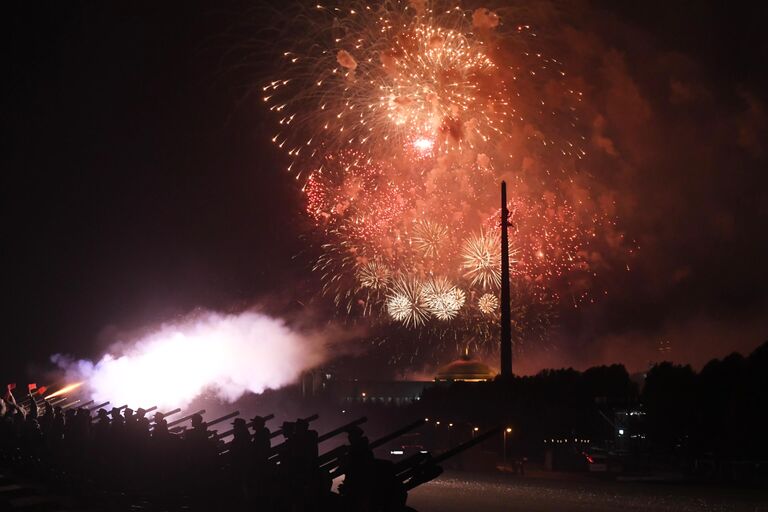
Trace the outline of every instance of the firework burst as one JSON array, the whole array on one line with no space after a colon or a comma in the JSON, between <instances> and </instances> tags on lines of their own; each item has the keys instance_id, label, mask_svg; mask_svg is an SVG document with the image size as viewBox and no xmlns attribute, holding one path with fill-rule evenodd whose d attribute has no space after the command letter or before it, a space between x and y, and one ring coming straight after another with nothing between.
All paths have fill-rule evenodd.
<instances>
[{"instance_id":1,"label":"firework burst","mask_svg":"<svg viewBox=\"0 0 768 512\"><path fill-rule=\"evenodd\" d=\"M479 233L473 234L464 241L464 245L462 250L463 268L465 272L464 276L471 280L472 286L477 285L484 289L498 288L501 283L501 263L500 236L494 233L482 229Z\"/></svg>"},{"instance_id":2,"label":"firework burst","mask_svg":"<svg viewBox=\"0 0 768 512\"><path fill-rule=\"evenodd\" d=\"M465 292L459 288L453 285L445 277L439 277L428 280L424 286L424 291L425 301L428 310L433 316L439 320L450 320L457 317L466 300Z\"/></svg>"},{"instance_id":3,"label":"firework burst","mask_svg":"<svg viewBox=\"0 0 768 512\"><path fill-rule=\"evenodd\" d=\"M382 291L387 289L391 276L391 272L389 268L377 261L371 261L360 266L357 271L357 279L361 287L377 291Z\"/></svg>"},{"instance_id":4,"label":"firework burst","mask_svg":"<svg viewBox=\"0 0 768 512\"><path fill-rule=\"evenodd\" d=\"M510 281L513 288L513 324L518 339L543 340L559 298L581 296L596 273L594 262L600 258L594 242L614 221L600 212L590 194L587 173L579 173L586 153L578 141L588 140L577 116L582 93L567 78L561 62L533 48L540 40L531 27L483 8L468 12L454 3L387 0L375 4L344 0L332 5L321 4L285 15L286 34L279 38L283 74L262 85L259 96L277 117L278 131L271 140L289 154L291 171L305 194L306 213L318 241L315 265L325 292L348 317L365 316L379 328L398 323L414 331L413 355L429 353L430 343L465 345L467 338L494 351L499 303L496 295L501 283L499 216L496 200L499 180L509 180L514 246Z\"/></svg>"},{"instance_id":5,"label":"firework burst","mask_svg":"<svg viewBox=\"0 0 768 512\"><path fill-rule=\"evenodd\" d=\"M436 257L442 245L446 242L448 235L448 229L443 225L427 220L421 220L414 225L413 232L411 239L416 248L424 257L429 258Z\"/></svg>"},{"instance_id":6,"label":"firework burst","mask_svg":"<svg viewBox=\"0 0 768 512\"><path fill-rule=\"evenodd\" d=\"M389 315L396 321L400 322L407 327L417 327L423 325L427 320L429 316L429 310L424 291L424 286L420 281L413 277L398 277L394 283L386 299L386 305Z\"/></svg>"},{"instance_id":7,"label":"firework burst","mask_svg":"<svg viewBox=\"0 0 768 512\"><path fill-rule=\"evenodd\" d=\"M489 293L485 293L478 299L477 304L478 309L485 315L494 315L498 313L499 307L499 301L496 295Z\"/></svg>"}]
</instances>

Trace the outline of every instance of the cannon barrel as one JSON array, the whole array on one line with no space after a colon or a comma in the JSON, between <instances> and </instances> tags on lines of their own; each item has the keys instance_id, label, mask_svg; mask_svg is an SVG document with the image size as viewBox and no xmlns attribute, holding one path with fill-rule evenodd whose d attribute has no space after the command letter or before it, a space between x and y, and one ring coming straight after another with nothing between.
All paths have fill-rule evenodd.
<instances>
[{"instance_id":1,"label":"cannon barrel","mask_svg":"<svg viewBox=\"0 0 768 512\"><path fill-rule=\"evenodd\" d=\"M439 463L460 453L467 450L493 436L501 432L500 426L487 431L483 434L477 435L471 439L433 458L432 462Z\"/></svg>"},{"instance_id":2,"label":"cannon barrel","mask_svg":"<svg viewBox=\"0 0 768 512\"><path fill-rule=\"evenodd\" d=\"M82 401L78 399L68 403L63 406L62 405L62 410L65 410L70 408L76 405Z\"/></svg>"},{"instance_id":3,"label":"cannon barrel","mask_svg":"<svg viewBox=\"0 0 768 512\"><path fill-rule=\"evenodd\" d=\"M50 401L49 403L53 406L55 406L68 400L70 398L65 396L64 397L56 398Z\"/></svg>"},{"instance_id":4,"label":"cannon barrel","mask_svg":"<svg viewBox=\"0 0 768 512\"><path fill-rule=\"evenodd\" d=\"M322 442L335 436L345 431L355 425L363 423L367 421L367 417L364 416L359 418L326 433L318 437L318 443ZM271 454L275 455L285 446L287 441L283 441L283 442L271 447Z\"/></svg>"},{"instance_id":5,"label":"cannon barrel","mask_svg":"<svg viewBox=\"0 0 768 512\"><path fill-rule=\"evenodd\" d=\"M375 449L423 425L427 420L420 419L375 440L369 444L370 449ZM349 447L345 445L336 448L320 456L319 461L320 467L325 466L325 469L330 469L335 466L334 462L345 454ZM340 474L337 470L330 475L334 478Z\"/></svg>"},{"instance_id":6,"label":"cannon barrel","mask_svg":"<svg viewBox=\"0 0 768 512\"><path fill-rule=\"evenodd\" d=\"M367 417L363 416L336 428L319 436L318 437L318 443L325 441L347 431L352 427L362 424L368 421Z\"/></svg>"},{"instance_id":7,"label":"cannon barrel","mask_svg":"<svg viewBox=\"0 0 768 512\"><path fill-rule=\"evenodd\" d=\"M97 411L98 409L102 408L110 403L111 402L107 401L95 406L88 408L89 412Z\"/></svg>"},{"instance_id":8,"label":"cannon barrel","mask_svg":"<svg viewBox=\"0 0 768 512\"><path fill-rule=\"evenodd\" d=\"M62 409L67 409L71 408L75 406L78 408L86 407L94 403L94 399L89 401L84 403L83 404L81 400L77 400L72 402L71 402L62 407Z\"/></svg>"},{"instance_id":9,"label":"cannon barrel","mask_svg":"<svg viewBox=\"0 0 768 512\"><path fill-rule=\"evenodd\" d=\"M423 425L426 421L423 419L421 419L405 426L391 433L381 437L370 443L369 446L372 450L373 449L377 448Z\"/></svg>"},{"instance_id":10,"label":"cannon barrel","mask_svg":"<svg viewBox=\"0 0 768 512\"><path fill-rule=\"evenodd\" d=\"M205 422L207 428L213 425L214 425L235 417L239 415L241 413L238 411L234 411L230 413L220 417L208 422Z\"/></svg>"},{"instance_id":11,"label":"cannon barrel","mask_svg":"<svg viewBox=\"0 0 768 512\"><path fill-rule=\"evenodd\" d=\"M168 423L167 427L171 427L179 424L189 420L196 414L202 415L206 413L205 409L200 410ZM182 430L182 427L177 427L171 430L171 432L176 432Z\"/></svg>"},{"instance_id":12,"label":"cannon barrel","mask_svg":"<svg viewBox=\"0 0 768 512\"><path fill-rule=\"evenodd\" d=\"M170 415L176 414L182 410L180 408L176 408L166 413L155 413L161 415L163 419ZM156 423L153 418L153 420L150 420L153 428ZM170 426L170 425L171 424L167 425Z\"/></svg>"},{"instance_id":13,"label":"cannon barrel","mask_svg":"<svg viewBox=\"0 0 768 512\"><path fill-rule=\"evenodd\" d=\"M145 414L148 413L155 411L158 407L159 406L153 406L148 409L145 410Z\"/></svg>"},{"instance_id":14,"label":"cannon barrel","mask_svg":"<svg viewBox=\"0 0 768 512\"><path fill-rule=\"evenodd\" d=\"M412 489L437 477L443 471L439 468L438 464L467 450L483 442L489 438L501 432L501 428L497 427L483 433L436 456L432 456L428 455L420 461L411 464L398 472L398 477L403 481L408 480L405 483L406 490Z\"/></svg>"},{"instance_id":15,"label":"cannon barrel","mask_svg":"<svg viewBox=\"0 0 768 512\"><path fill-rule=\"evenodd\" d=\"M304 421L311 422L316 420L320 417L319 416L318 414L314 414L303 419ZM270 438L273 438L283 434L283 432L282 428L275 431L270 434Z\"/></svg>"},{"instance_id":16,"label":"cannon barrel","mask_svg":"<svg viewBox=\"0 0 768 512\"><path fill-rule=\"evenodd\" d=\"M367 417L363 416L334 429L322 435L318 436L318 443L325 441L348 430L352 427L367 422ZM280 450L285 446L287 441L285 441L271 448L271 454L270 459L277 458Z\"/></svg>"}]
</instances>

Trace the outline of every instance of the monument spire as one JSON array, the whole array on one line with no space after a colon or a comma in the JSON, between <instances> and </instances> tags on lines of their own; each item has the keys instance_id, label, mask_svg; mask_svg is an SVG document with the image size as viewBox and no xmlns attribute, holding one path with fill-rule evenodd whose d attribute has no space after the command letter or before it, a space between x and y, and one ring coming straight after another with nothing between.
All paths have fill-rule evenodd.
<instances>
[{"instance_id":1,"label":"monument spire","mask_svg":"<svg viewBox=\"0 0 768 512\"><path fill-rule=\"evenodd\" d=\"M501 299L501 320L500 373L502 379L508 379L512 377L512 346L511 323L511 300L510 293L508 228L510 224L509 219L509 212L507 208L506 189L506 183L502 180L501 187Z\"/></svg>"}]
</instances>

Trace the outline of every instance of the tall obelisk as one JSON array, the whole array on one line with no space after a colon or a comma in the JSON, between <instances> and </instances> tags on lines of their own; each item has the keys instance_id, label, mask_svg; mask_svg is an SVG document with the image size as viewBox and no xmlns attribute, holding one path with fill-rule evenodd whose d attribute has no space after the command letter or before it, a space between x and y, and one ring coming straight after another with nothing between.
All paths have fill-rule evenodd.
<instances>
[{"instance_id":1,"label":"tall obelisk","mask_svg":"<svg viewBox=\"0 0 768 512\"><path fill-rule=\"evenodd\" d=\"M501 379L510 379L512 376L512 351L511 318L511 304L509 271L508 226L510 225L509 218L509 213L507 208L506 189L506 183L502 180L501 187L501 299L501 340L500 355L501 359L500 363Z\"/></svg>"}]
</instances>

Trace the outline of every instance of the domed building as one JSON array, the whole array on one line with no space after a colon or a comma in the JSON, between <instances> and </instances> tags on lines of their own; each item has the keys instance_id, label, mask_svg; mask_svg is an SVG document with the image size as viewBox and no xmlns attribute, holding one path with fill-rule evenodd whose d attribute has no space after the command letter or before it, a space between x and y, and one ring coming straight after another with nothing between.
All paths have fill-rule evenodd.
<instances>
[{"instance_id":1,"label":"domed building","mask_svg":"<svg viewBox=\"0 0 768 512\"><path fill-rule=\"evenodd\" d=\"M487 365L480 361L471 358L468 351L459 359L450 363L439 370L435 377L435 382L453 382L457 381L472 382L478 382L492 380L495 375L493 371Z\"/></svg>"}]
</instances>

